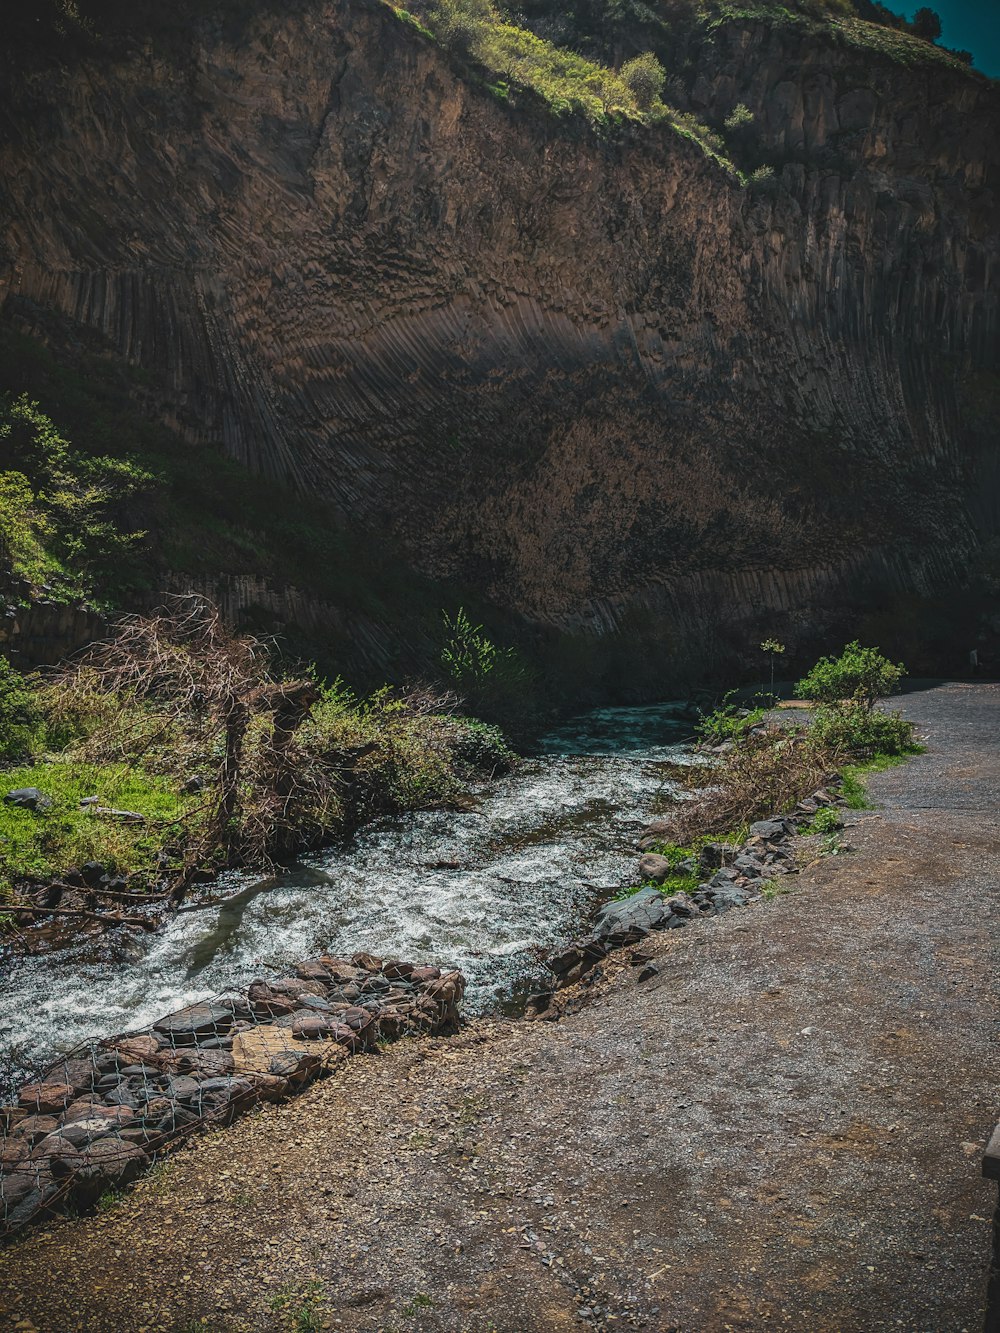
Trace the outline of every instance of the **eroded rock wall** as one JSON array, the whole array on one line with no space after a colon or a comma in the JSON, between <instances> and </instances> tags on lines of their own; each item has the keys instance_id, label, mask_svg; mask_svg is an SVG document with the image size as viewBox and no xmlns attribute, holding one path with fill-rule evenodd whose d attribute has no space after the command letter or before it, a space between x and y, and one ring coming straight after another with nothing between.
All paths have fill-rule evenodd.
<instances>
[{"instance_id":1,"label":"eroded rock wall","mask_svg":"<svg viewBox=\"0 0 1000 1333\"><path fill-rule=\"evenodd\" d=\"M324 493L338 519L393 533L422 571L465 582L529 621L577 634L646 636L681 660L711 639L750 640L762 626L808 636L850 619L851 607L960 585L997 512L982 494L997 447L995 429L965 410L966 385L997 366L998 85L944 67L908 69L843 46L816 49L790 33L734 24L701 52L690 101L702 114L722 116L742 99L755 111L753 151L775 164L777 187L748 190L670 128L635 129L602 139L575 122L505 105L464 76L436 46L377 3L319 0L290 15L261 15L234 31L203 22L186 51L139 50L108 63L18 72L2 100L0 288L19 315L50 308L106 335L123 356L167 375L183 430L286 482Z\"/></svg>"}]
</instances>

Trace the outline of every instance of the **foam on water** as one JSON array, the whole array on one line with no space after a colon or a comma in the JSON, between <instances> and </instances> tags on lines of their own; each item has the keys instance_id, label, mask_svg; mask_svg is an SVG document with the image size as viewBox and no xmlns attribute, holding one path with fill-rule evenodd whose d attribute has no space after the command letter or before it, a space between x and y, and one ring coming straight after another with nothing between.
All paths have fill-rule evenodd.
<instances>
[{"instance_id":1,"label":"foam on water","mask_svg":"<svg viewBox=\"0 0 1000 1333\"><path fill-rule=\"evenodd\" d=\"M501 1004L540 976L538 955L577 932L593 905L634 877L636 839L665 783L664 764L686 756L683 739L690 731L675 704L649 708L599 710L573 720L541 739L539 756L523 761L515 773L479 792L476 806L468 812L430 812L379 821L364 828L349 847L305 857L277 876L258 879L232 877L206 904L181 911L157 934L138 940L122 931L95 945L93 938L34 960L8 958L0 986L0 1060L23 1069L85 1038L140 1027L175 1008L238 986L320 952L346 954L358 950L460 967L470 980L466 1009L483 1011Z\"/></svg>"}]
</instances>

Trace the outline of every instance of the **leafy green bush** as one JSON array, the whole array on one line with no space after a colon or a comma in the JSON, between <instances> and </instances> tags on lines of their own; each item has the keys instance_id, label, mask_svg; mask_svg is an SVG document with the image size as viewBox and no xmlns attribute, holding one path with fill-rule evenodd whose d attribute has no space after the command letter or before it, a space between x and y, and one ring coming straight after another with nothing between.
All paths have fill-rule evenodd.
<instances>
[{"instance_id":1,"label":"leafy green bush","mask_svg":"<svg viewBox=\"0 0 1000 1333\"><path fill-rule=\"evenodd\" d=\"M875 648L862 647L856 639L846 646L838 658L823 657L796 686L796 692L800 697L831 705L844 700L854 700L868 710L873 709L878 698L893 693L905 675L904 665L892 663Z\"/></svg>"},{"instance_id":2,"label":"leafy green bush","mask_svg":"<svg viewBox=\"0 0 1000 1333\"><path fill-rule=\"evenodd\" d=\"M736 105L731 113L724 119L724 124L727 131L734 132L749 127L754 121L754 115L746 105L741 102Z\"/></svg>"},{"instance_id":3,"label":"leafy green bush","mask_svg":"<svg viewBox=\"0 0 1000 1333\"><path fill-rule=\"evenodd\" d=\"M55 594L72 598L92 592L95 578L108 571L145 536L120 523L121 503L156 479L129 459L88 455L75 451L37 404L24 395L0 397L0 443L8 468L0 473L0 560L11 573L33 584L48 583Z\"/></svg>"},{"instance_id":4,"label":"leafy green bush","mask_svg":"<svg viewBox=\"0 0 1000 1333\"><path fill-rule=\"evenodd\" d=\"M490 26L497 21L497 14L489 0L438 0L427 15L432 31L440 41L466 57L473 54L486 37Z\"/></svg>"},{"instance_id":5,"label":"leafy green bush","mask_svg":"<svg viewBox=\"0 0 1000 1333\"><path fill-rule=\"evenodd\" d=\"M830 834L835 832L842 826L842 819L835 807L825 806L819 809L805 831L809 834Z\"/></svg>"},{"instance_id":6,"label":"leafy green bush","mask_svg":"<svg viewBox=\"0 0 1000 1333\"><path fill-rule=\"evenodd\" d=\"M504 719L524 708L525 689L529 683L529 671L523 659L515 648L500 648L484 633L484 627L473 623L461 607L453 617L442 611L446 638L439 658L448 681L477 714L493 719Z\"/></svg>"},{"instance_id":7,"label":"leafy green bush","mask_svg":"<svg viewBox=\"0 0 1000 1333\"><path fill-rule=\"evenodd\" d=\"M24 758L43 746L45 729L42 713L31 687L24 677L14 670L6 657L0 655L0 761L16 761Z\"/></svg>"},{"instance_id":8,"label":"leafy green bush","mask_svg":"<svg viewBox=\"0 0 1000 1333\"><path fill-rule=\"evenodd\" d=\"M763 706L748 710L735 702L736 691L731 691L724 696L723 703L709 714L703 714L696 728L699 739L708 744L719 744L727 740L738 741L763 722L767 712Z\"/></svg>"},{"instance_id":9,"label":"leafy green bush","mask_svg":"<svg viewBox=\"0 0 1000 1333\"><path fill-rule=\"evenodd\" d=\"M870 758L878 755L900 755L914 751L914 726L897 713L868 707L858 699L842 703L826 705L818 709L810 725L810 734L818 743L836 754L847 755L860 759Z\"/></svg>"},{"instance_id":10,"label":"leafy green bush","mask_svg":"<svg viewBox=\"0 0 1000 1333\"><path fill-rule=\"evenodd\" d=\"M665 72L661 64L651 52L645 52L623 64L620 70L620 78L631 91L639 108L647 111L662 95L665 79Z\"/></svg>"}]
</instances>

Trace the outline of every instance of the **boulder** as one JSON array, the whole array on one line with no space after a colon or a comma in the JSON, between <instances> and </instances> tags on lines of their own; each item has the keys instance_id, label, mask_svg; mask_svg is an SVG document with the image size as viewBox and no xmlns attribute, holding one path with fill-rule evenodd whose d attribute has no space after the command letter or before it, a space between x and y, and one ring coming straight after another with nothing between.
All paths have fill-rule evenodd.
<instances>
[{"instance_id":1,"label":"boulder","mask_svg":"<svg viewBox=\"0 0 1000 1333\"><path fill-rule=\"evenodd\" d=\"M744 907L749 899L746 893L734 887L727 887L715 890L712 901L714 910L717 914L722 914L736 907Z\"/></svg>"},{"instance_id":2,"label":"boulder","mask_svg":"<svg viewBox=\"0 0 1000 1333\"><path fill-rule=\"evenodd\" d=\"M733 863L733 869L743 876L749 879L758 879L767 877L767 869L763 862L756 857L746 853L741 853Z\"/></svg>"},{"instance_id":3,"label":"boulder","mask_svg":"<svg viewBox=\"0 0 1000 1333\"><path fill-rule=\"evenodd\" d=\"M299 1007L296 1000L289 995L276 993L267 982L254 981L249 988L247 994L253 1014L263 1017L278 1017L289 1014Z\"/></svg>"},{"instance_id":4,"label":"boulder","mask_svg":"<svg viewBox=\"0 0 1000 1333\"><path fill-rule=\"evenodd\" d=\"M173 1073L206 1076L226 1075L232 1073L235 1067L234 1057L230 1049L206 1049L199 1047L182 1049L175 1052L166 1053L162 1062L162 1068ZM122 1070L127 1074L130 1070Z\"/></svg>"},{"instance_id":5,"label":"boulder","mask_svg":"<svg viewBox=\"0 0 1000 1333\"><path fill-rule=\"evenodd\" d=\"M19 1105L30 1111L42 1114L58 1113L64 1110L74 1098L75 1090L71 1084L58 1082L29 1084L21 1089L19 1095Z\"/></svg>"},{"instance_id":6,"label":"boulder","mask_svg":"<svg viewBox=\"0 0 1000 1333\"><path fill-rule=\"evenodd\" d=\"M15 1168L28 1157L31 1150L31 1143L25 1138L0 1138L0 1172L8 1172Z\"/></svg>"},{"instance_id":7,"label":"boulder","mask_svg":"<svg viewBox=\"0 0 1000 1333\"><path fill-rule=\"evenodd\" d=\"M58 1136L77 1148L92 1140L111 1133L117 1133L130 1124L135 1122L135 1112L129 1107L120 1106L112 1108L104 1108L105 1114L98 1113L66 1122L59 1127Z\"/></svg>"},{"instance_id":8,"label":"boulder","mask_svg":"<svg viewBox=\"0 0 1000 1333\"><path fill-rule=\"evenodd\" d=\"M781 819L755 821L750 827L750 835L769 841L776 841L786 837L794 828L793 824L790 828L790 822Z\"/></svg>"},{"instance_id":9,"label":"boulder","mask_svg":"<svg viewBox=\"0 0 1000 1333\"><path fill-rule=\"evenodd\" d=\"M688 894L680 893L663 898L663 905L670 912L672 916L680 921L687 921L699 915L696 905Z\"/></svg>"},{"instance_id":10,"label":"boulder","mask_svg":"<svg viewBox=\"0 0 1000 1333\"><path fill-rule=\"evenodd\" d=\"M46 1169L16 1171L3 1177L3 1211L0 1222L9 1233L30 1221L48 1215L48 1205L60 1191L61 1186Z\"/></svg>"},{"instance_id":11,"label":"boulder","mask_svg":"<svg viewBox=\"0 0 1000 1333\"><path fill-rule=\"evenodd\" d=\"M72 1187L74 1199L78 1202L94 1201L111 1188L121 1188L139 1176L150 1160L139 1145L119 1140L116 1136L95 1140L72 1163Z\"/></svg>"},{"instance_id":12,"label":"boulder","mask_svg":"<svg viewBox=\"0 0 1000 1333\"><path fill-rule=\"evenodd\" d=\"M610 902L602 906L595 919L595 934L602 940L616 943L635 942L650 931L664 928L667 924L671 910L665 907L663 895L654 888L643 889L627 898Z\"/></svg>"},{"instance_id":13,"label":"boulder","mask_svg":"<svg viewBox=\"0 0 1000 1333\"><path fill-rule=\"evenodd\" d=\"M420 985L429 981L438 980L441 976L441 969L434 966L423 966L415 969L409 977L409 981L414 984Z\"/></svg>"},{"instance_id":14,"label":"boulder","mask_svg":"<svg viewBox=\"0 0 1000 1333\"><path fill-rule=\"evenodd\" d=\"M275 994L298 1000L307 995L323 998L327 995L328 986L314 980L307 981L294 977L286 977L269 982L271 991Z\"/></svg>"},{"instance_id":15,"label":"boulder","mask_svg":"<svg viewBox=\"0 0 1000 1333\"><path fill-rule=\"evenodd\" d=\"M30 1143L37 1142L58 1128L59 1120L54 1115L29 1115L18 1122L13 1132L19 1137Z\"/></svg>"},{"instance_id":16,"label":"boulder","mask_svg":"<svg viewBox=\"0 0 1000 1333\"><path fill-rule=\"evenodd\" d=\"M580 965L592 966L603 958L607 951L603 943L595 937L589 937L554 952L546 959L546 965L557 977L564 977Z\"/></svg>"},{"instance_id":17,"label":"boulder","mask_svg":"<svg viewBox=\"0 0 1000 1333\"><path fill-rule=\"evenodd\" d=\"M327 1038L339 1027L336 1016L313 1013L304 1013L300 1011L291 1017L291 1034L295 1039L307 1041Z\"/></svg>"},{"instance_id":18,"label":"boulder","mask_svg":"<svg viewBox=\"0 0 1000 1333\"><path fill-rule=\"evenodd\" d=\"M656 883L661 883L673 873L673 866L667 858L659 854L648 852L640 858L638 865L638 872L641 880Z\"/></svg>"},{"instance_id":19,"label":"boulder","mask_svg":"<svg viewBox=\"0 0 1000 1333\"><path fill-rule=\"evenodd\" d=\"M330 975L322 960L307 960L296 964L295 971L298 978L305 981L316 981L324 985L330 981Z\"/></svg>"},{"instance_id":20,"label":"boulder","mask_svg":"<svg viewBox=\"0 0 1000 1333\"><path fill-rule=\"evenodd\" d=\"M732 885L739 879L739 875L737 871L730 867L724 867L715 873L708 882L709 887L712 889L724 888Z\"/></svg>"},{"instance_id":21,"label":"boulder","mask_svg":"<svg viewBox=\"0 0 1000 1333\"><path fill-rule=\"evenodd\" d=\"M273 1074L260 1073L256 1072L248 1076L252 1081L261 1100L273 1103L281 1102L289 1094L290 1086L288 1078L278 1076Z\"/></svg>"},{"instance_id":22,"label":"boulder","mask_svg":"<svg viewBox=\"0 0 1000 1333\"><path fill-rule=\"evenodd\" d=\"M89 1057L60 1060L47 1068L44 1081L48 1083L62 1083L72 1086L77 1094L93 1089L96 1073L94 1062Z\"/></svg>"},{"instance_id":23,"label":"boulder","mask_svg":"<svg viewBox=\"0 0 1000 1333\"><path fill-rule=\"evenodd\" d=\"M391 980L398 979L408 979L417 969L417 965L399 960L392 960L383 963L382 970L383 976Z\"/></svg>"},{"instance_id":24,"label":"boulder","mask_svg":"<svg viewBox=\"0 0 1000 1333\"><path fill-rule=\"evenodd\" d=\"M739 849L732 845L719 842L711 842L703 845L699 853L699 865L702 873L717 869L733 858Z\"/></svg>"},{"instance_id":25,"label":"boulder","mask_svg":"<svg viewBox=\"0 0 1000 1333\"><path fill-rule=\"evenodd\" d=\"M155 1030L163 1034L178 1044L196 1044L199 1037L227 1033L232 1025L233 1017L231 1007L223 1003L205 1001L189 1006L159 1020L154 1026Z\"/></svg>"},{"instance_id":26,"label":"boulder","mask_svg":"<svg viewBox=\"0 0 1000 1333\"><path fill-rule=\"evenodd\" d=\"M9 790L4 797L4 801L19 808L40 812L49 809L53 804L53 798L36 787L26 787Z\"/></svg>"},{"instance_id":27,"label":"boulder","mask_svg":"<svg viewBox=\"0 0 1000 1333\"><path fill-rule=\"evenodd\" d=\"M381 971L383 964L383 960L377 956L364 952L357 952L351 955L351 962L356 966L368 972L375 973Z\"/></svg>"},{"instance_id":28,"label":"boulder","mask_svg":"<svg viewBox=\"0 0 1000 1333\"><path fill-rule=\"evenodd\" d=\"M207 1079L200 1085L200 1107L202 1114L216 1122L229 1123L256 1104L259 1099L258 1091L252 1079L245 1077L226 1076Z\"/></svg>"}]
</instances>

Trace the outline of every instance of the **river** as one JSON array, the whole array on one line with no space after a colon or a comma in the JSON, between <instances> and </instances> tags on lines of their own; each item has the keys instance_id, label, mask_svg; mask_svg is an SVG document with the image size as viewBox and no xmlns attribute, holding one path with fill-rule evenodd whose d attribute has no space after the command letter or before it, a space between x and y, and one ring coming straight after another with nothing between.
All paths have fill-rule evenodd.
<instances>
[{"instance_id":1,"label":"river","mask_svg":"<svg viewBox=\"0 0 1000 1333\"><path fill-rule=\"evenodd\" d=\"M342 955L358 950L461 968L468 978L467 1013L513 1006L541 977L540 956L575 934L598 903L634 880L637 836L669 784L664 766L687 757L691 727L678 703L650 707L602 709L577 717L542 737L536 755L521 762L512 774L477 790L470 810L426 812L380 820L364 827L348 846L306 856L279 874L262 878L232 876L213 888L207 899L176 914L162 931L142 938L121 930L97 941L91 936L39 957L0 959L0 1063L8 1077L28 1070L84 1039L141 1027L181 1006L246 984L256 976L278 974L290 963L322 953Z\"/></svg>"}]
</instances>

